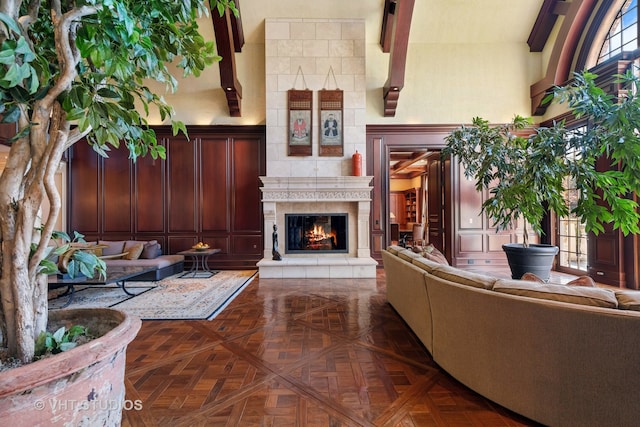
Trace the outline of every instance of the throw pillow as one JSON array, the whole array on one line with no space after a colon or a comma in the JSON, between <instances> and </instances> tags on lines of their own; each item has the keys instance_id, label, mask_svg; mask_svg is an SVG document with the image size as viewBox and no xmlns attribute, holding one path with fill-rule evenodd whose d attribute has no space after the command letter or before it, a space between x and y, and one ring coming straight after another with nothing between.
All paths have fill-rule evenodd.
<instances>
[{"instance_id":1,"label":"throw pillow","mask_svg":"<svg viewBox=\"0 0 640 427\"><path fill-rule=\"evenodd\" d=\"M99 257L103 256L103 249L105 249L101 246L99 246L91 250L95 253L95 255Z\"/></svg>"},{"instance_id":2,"label":"throw pillow","mask_svg":"<svg viewBox=\"0 0 640 427\"><path fill-rule=\"evenodd\" d=\"M590 277L588 276L582 276L569 282L565 285L574 286L581 286L592 287L596 287L595 281Z\"/></svg>"},{"instance_id":3,"label":"throw pillow","mask_svg":"<svg viewBox=\"0 0 640 427\"><path fill-rule=\"evenodd\" d=\"M541 283L545 283L545 281L533 273L527 272L521 276L521 280L531 281Z\"/></svg>"},{"instance_id":4,"label":"throw pillow","mask_svg":"<svg viewBox=\"0 0 640 427\"><path fill-rule=\"evenodd\" d=\"M134 260L139 258L144 248L144 243L140 242L131 242L126 245L125 246L124 250L128 253L124 256L124 259L130 260Z\"/></svg>"},{"instance_id":5,"label":"throw pillow","mask_svg":"<svg viewBox=\"0 0 640 427\"><path fill-rule=\"evenodd\" d=\"M142 252L140 256L141 259L153 259L160 255L159 254L158 252L161 251L160 246L156 240L154 240L147 242L144 246Z\"/></svg>"},{"instance_id":6,"label":"throw pillow","mask_svg":"<svg viewBox=\"0 0 640 427\"><path fill-rule=\"evenodd\" d=\"M98 243L105 246L103 249L103 255L105 256L121 254L124 250L125 241L104 241L100 240Z\"/></svg>"},{"instance_id":7,"label":"throw pillow","mask_svg":"<svg viewBox=\"0 0 640 427\"><path fill-rule=\"evenodd\" d=\"M595 281L591 277L587 276L582 276L578 278L570 281L563 285L572 286L579 286L592 287L596 287ZM533 281L534 282L545 283L545 281L533 273L527 272L521 278L521 280ZM554 282L550 284L555 284Z\"/></svg>"},{"instance_id":8,"label":"throw pillow","mask_svg":"<svg viewBox=\"0 0 640 427\"><path fill-rule=\"evenodd\" d=\"M432 244L428 244L428 245L424 247L421 253L422 256L428 259L439 263L445 265L449 265L448 261L444 255Z\"/></svg>"}]
</instances>

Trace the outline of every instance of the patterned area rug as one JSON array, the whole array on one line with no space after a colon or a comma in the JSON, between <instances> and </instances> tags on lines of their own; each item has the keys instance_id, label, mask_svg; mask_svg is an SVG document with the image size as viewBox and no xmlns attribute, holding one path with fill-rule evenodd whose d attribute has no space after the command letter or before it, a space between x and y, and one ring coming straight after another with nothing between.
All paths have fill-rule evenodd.
<instances>
[{"instance_id":1,"label":"patterned area rug","mask_svg":"<svg viewBox=\"0 0 640 427\"><path fill-rule=\"evenodd\" d=\"M133 296L126 295L123 290L115 285L101 286L77 286L71 304L64 308L69 300L69 296L60 296L61 290L50 291L49 309L74 308L111 307L127 312L144 320L195 320L212 319L248 285L258 272L254 270L232 271L222 270L210 278L181 278L175 275L158 282L127 282L126 287L129 292L137 294Z\"/></svg>"}]
</instances>

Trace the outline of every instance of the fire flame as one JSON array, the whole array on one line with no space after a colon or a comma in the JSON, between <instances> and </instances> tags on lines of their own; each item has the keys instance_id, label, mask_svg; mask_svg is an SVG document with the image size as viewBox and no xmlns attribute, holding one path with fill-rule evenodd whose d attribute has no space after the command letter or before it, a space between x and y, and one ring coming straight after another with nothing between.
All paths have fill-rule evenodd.
<instances>
[{"instance_id":1,"label":"fire flame","mask_svg":"<svg viewBox=\"0 0 640 427\"><path fill-rule=\"evenodd\" d=\"M307 234L308 241L312 243L322 241L333 237L334 239L338 237L333 232L328 234L326 233L323 226L314 223L313 229L308 231Z\"/></svg>"}]
</instances>

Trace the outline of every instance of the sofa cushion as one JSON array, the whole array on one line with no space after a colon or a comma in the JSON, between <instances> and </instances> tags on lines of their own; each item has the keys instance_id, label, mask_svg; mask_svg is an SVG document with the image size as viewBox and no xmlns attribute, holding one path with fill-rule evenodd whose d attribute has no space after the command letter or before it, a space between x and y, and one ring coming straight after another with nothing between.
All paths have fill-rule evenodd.
<instances>
[{"instance_id":1,"label":"sofa cushion","mask_svg":"<svg viewBox=\"0 0 640 427\"><path fill-rule=\"evenodd\" d=\"M144 244L148 242L126 241L124 247L124 252L127 254L122 258L129 260L135 260L139 258L144 248Z\"/></svg>"},{"instance_id":2,"label":"sofa cushion","mask_svg":"<svg viewBox=\"0 0 640 427\"><path fill-rule=\"evenodd\" d=\"M99 240L98 243L105 246L102 250L102 254L105 256L115 255L120 254L124 252L124 247L125 241L107 241Z\"/></svg>"},{"instance_id":3,"label":"sofa cushion","mask_svg":"<svg viewBox=\"0 0 640 427\"><path fill-rule=\"evenodd\" d=\"M445 265L450 265L443 253L436 248L431 243L423 247L421 246L415 246L412 251L419 253L424 257L432 261Z\"/></svg>"},{"instance_id":4,"label":"sofa cushion","mask_svg":"<svg viewBox=\"0 0 640 427\"><path fill-rule=\"evenodd\" d=\"M387 251L393 254L398 254L399 251L404 249L406 249L402 247L397 245L389 245L391 246L387 247Z\"/></svg>"},{"instance_id":5,"label":"sofa cushion","mask_svg":"<svg viewBox=\"0 0 640 427\"><path fill-rule=\"evenodd\" d=\"M421 256L414 258L412 261L413 264L429 273L430 273L435 269L441 266L441 264L432 260L430 260Z\"/></svg>"},{"instance_id":6,"label":"sofa cushion","mask_svg":"<svg viewBox=\"0 0 640 427\"><path fill-rule=\"evenodd\" d=\"M493 287L493 291L541 299L558 301L584 305L611 308L617 308L618 304L615 293L606 289L577 286L571 286L548 284L542 284L529 281L500 279L496 281Z\"/></svg>"},{"instance_id":7,"label":"sofa cushion","mask_svg":"<svg viewBox=\"0 0 640 427\"><path fill-rule=\"evenodd\" d=\"M403 248L402 250L398 251L398 252L397 256L402 259L407 260L405 261L411 262L415 259L421 257L421 255L415 253L408 249Z\"/></svg>"},{"instance_id":8,"label":"sofa cushion","mask_svg":"<svg viewBox=\"0 0 640 427\"><path fill-rule=\"evenodd\" d=\"M618 308L626 310L640 311L640 291L628 290L615 290L614 292L618 302Z\"/></svg>"},{"instance_id":9,"label":"sofa cushion","mask_svg":"<svg viewBox=\"0 0 640 427\"><path fill-rule=\"evenodd\" d=\"M153 259L144 259L130 260L120 259L106 260L107 268L111 267L124 267L133 265L137 266L150 267L154 267L158 269L166 267L176 263L184 261L184 256L180 255L163 255Z\"/></svg>"},{"instance_id":10,"label":"sofa cushion","mask_svg":"<svg viewBox=\"0 0 640 427\"><path fill-rule=\"evenodd\" d=\"M468 286L485 289L492 289L493 286L497 279L493 277L482 274L464 270L449 266L440 265L432 271L433 275L446 280Z\"/></svg>"}]
</instances>

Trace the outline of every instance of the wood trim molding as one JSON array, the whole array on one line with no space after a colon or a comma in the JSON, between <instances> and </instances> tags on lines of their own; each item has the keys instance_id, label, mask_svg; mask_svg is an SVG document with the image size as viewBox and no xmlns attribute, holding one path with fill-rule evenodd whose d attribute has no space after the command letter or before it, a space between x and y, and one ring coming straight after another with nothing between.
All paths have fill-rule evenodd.
<instances>
[{"instance_id":1,"label":"wood trim molding","mask_svg":"<svg viewBox=\"0 0 640 427\"><path fill-rule=\"evenodd\" d=\"M610 29L609 25L603 25L604 22L613 22L617 14L626 0L602 0L597 8L594 12L592 18L589 23L589 27L585 32L579 51L576 56L575 67L576 70L590 69L597 63L599 52L595 53L593 47L596 46L602 46L607 35Z\"/></svg>"},{"instance_id":2,"label":"wood trim molding","mask_svg":"<svg viewBox=\"0 0 640 427\"><path fill-rule=\"evenodd\" d=\"M245 38L238 33L242 28L240 17L235 18L229 9L226 9L224 15L220 16L216 11L211 12L218 53L223 59L219 62L219 67L221 86L226 96L229 109L229 113L231 117L241 117L241 112L242 86L238 80L235 61L235 52L240 50L241 46L236 46L236 41L243 43Z\"/></svg>"},{"instance_id":3,"label":"wood trim molding","mask_svg":"<svg viewBox=\"0 0 640 427\"><path fill-rule=\"evenodd\" d=\"M551 54L547 68L547 73L541 80L531 85L530 90L532 113L534 115L544 115L547 105L542 105L542 101L548 92L552 90L553 86L565 83L570 77L571 65L576 54L578 43L584 31L590 17L598 3L598 0L575 0L570 3Z\"/></svg>"},{"instance_id":4,"label":"wood trim molding","mask_svg":"<svg viewBox=\"0 0 640 427\"><path fill-rule=\"evenodd\" d=\"M383 88L384 108L384 117L394 117L397 108L400 92L404 86L404 82L408 44L411 23L415 0L395 0L395 5L392 22L393 22L391 33L390 54L388 78ZM385 17L387 18L386 27L389 25L390 7L387 11L385 7Z\"/></svg>"},{"instance_id":5,"label":"wood trim molding","mask_svg":"<svg viewBox=\"0 0 640 427\"><path fill-rule=\"evenodd\" d=\"M370 124L366 126L367 134L393 134L408 135L415 134L419 135L428 134L446 135L461 125L457 124L389 124ZM444 147L444 142L442 142L442 147Z\"/></svg>"}]
</instances>

